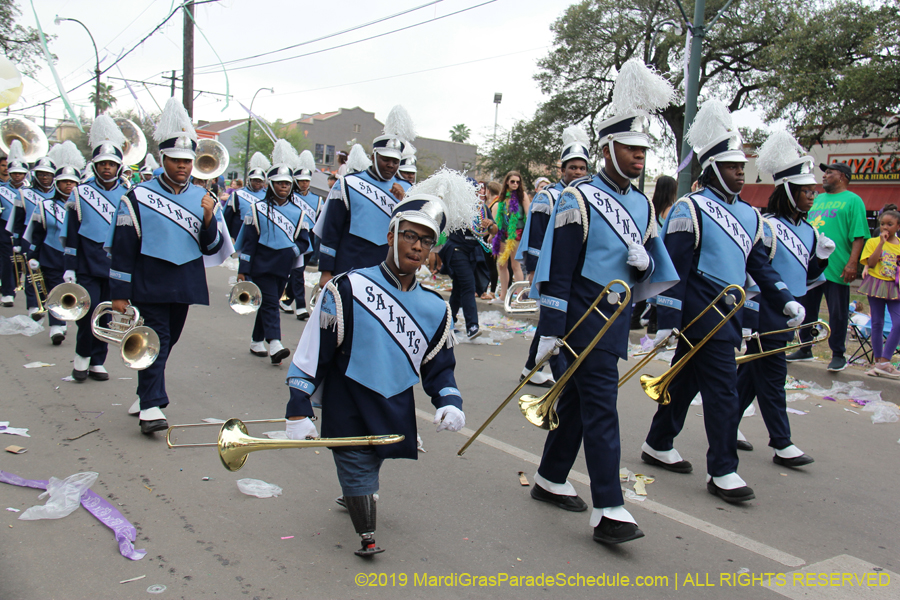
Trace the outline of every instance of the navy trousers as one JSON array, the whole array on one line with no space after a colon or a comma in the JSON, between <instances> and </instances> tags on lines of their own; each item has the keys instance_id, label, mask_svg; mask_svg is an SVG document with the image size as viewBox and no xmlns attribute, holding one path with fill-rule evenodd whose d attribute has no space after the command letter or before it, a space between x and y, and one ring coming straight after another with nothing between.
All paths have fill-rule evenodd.
<instances>
[{"instance_id":1,"label":"navy trousers","mask_svg":"<svg viewBox=\"0 0 900 600\"><path fill-rule=\"evenodd\" d=\"M145 325L156 332L160 341L160 352L158 358L151 366L144 370L138 371L138 380L137 393L140 399L140 409L144 410L154 407L165 408L169 403L165 383L165 367L172 348L178 341L183 330L190 305L177 303L137 303L133 304L139 310Z\"/></svg>"},{"instance_id":2,"label":"navy trousers","mask_svg":"<svg viewBox=\"0 0 900 600\"><path fill-rule=\"evenodd\" d=\"M15 281L15 270L11 258L13 255L13 244L11 235L6 230L7 221L0 219L0 295L7 296L15 296L15 289L18 282Z\"/></svg>"},{"instance_id":3,"label":"navy trousers","mask_svg":"<svg viewBox=\"0 0 900 600\"><path fill-rule=\"evenodd\" d=\"M63 277L64 271L59 269L48 267L42 265L40 269L43 276L48 295L51 290L58 285L64 283ZM50 326L67 326L66 322L55 317L51 313L47 312L48 319Z\"/></svg>"},{"instance_id":4,"label":"navy trousers","mask_svg":"<svg viewBox=\"0 0 900 600\"><path fill-rule=\"evenodd\" d=\"M583 441L585 457L590 478L593 507L600 508L619 506L624 504L619 478L619 467L621 451L618 416L616 407L618 387L617 356L604 350L594 349L585 359L564 390L557 403L556 409L559 419L559 426L548 433L538 473L550 482L562 484L566 481Z\"/></svg>"},{"instance_id":5,"label":"navy trousers","mask_svg":"<svg viewBox=\"0 0 900 600\"><path fill-rule=\"evenodd\" d=\"M306 308L305 273L305 267L300 267L291 270L284 292L285 299L286 304L290 305L290 303L296 300L296 308Z\"/></svg>"},{"instance_id":6,"label":"navy trousers","mask_svg":"<svg viewBox=\"0 0 900 600\"><path fill-rule=\"evenodd\" d=\"M275 339L281 340L281 321L278 303L287 282L286 278L273 275L266 274L254 276L253 282L260 288L262 299L260 307L256 314L256 318L251 338L253 342L268 341Z\"/></svg>"},{"instance_id":7,"label":"navy trousers","mask_svg":"<svg viewBox=\"0 0 900 600\"><path fill-rule=\"evenodd\" d=\"M108 351L108 344L94 337L91 328L92 314L94 309L102 302L110 300L110 288L108 278L99 278L87 275L77 275L77 283L86 289L90 295L91 310L83 317L76 322L78 327L75 350L78 356L90 358L90 366L104 365ZM106 315L100 324L106 326L110 318Z\"/></svg>"},{"instance_id":8,"label":"navy trousers","mask_svg":"<svg viewBox=\"0 0 900 600\"><path fill-rule=\"evenodd\" d=\"M811 323L818 320L822 298L825 297L829 315L829 324L831 331L828 343L834 357L843 356L846 351L846 336L849 318L850 286L829 281L825 281L824 283L807 291L806 295L797 299L804 307L806 311L805 323ZM809 328L805 328L799 332L801 342L808 342L812 339Z\"/></svg>"},{"instance_id":9,"label":"navy trousers","mask_svg":"<svg viewBox=\"0 0 900 600\"><path fill-rule=\"evenodd\" d=\"M709 340L697 352L668 386L671 397L671 404L659 406L654 416L646 441L654 450L665 451L673 448L674 439L682 430L690 404L698 391L702 394L704 422L709 446L707 454L707 474L714 477L723 476L737 471L738 461L736 444L738 428L742 413L737 392L737 377L733 343L720 340ZM688 347L684 340L679 340L672 364L687 352Z\"/></svg>"},{"instance_id":10,"label":"navy trousers","mask_svg":"<svg viewBox=\"0 0 900 600\"><path fill-rule=\"evenodd\" d=\"M787 373L787 365L784 352L757 359L739 366L737 373L737 383L741 414L749 407L755 396L769 434L769 446L778 449L784 449L792 444L789 421L786 409L786 397L784 386ZM785 347L786 341L763 341L762 345L763 351ZM747 355L759 353L759 345L754 341L749 341Z\"/></svg>"},{"instance_id":11,"label":"navy trousers","mask_svg":"<svg viewBox=\"0 0 900 600\"><path fill-rule=\"evenodd\" d=\"M465 251L459 248L454 248L449 258L449 267L451 272L452 288L449 303L454 320L460 308L462 308L467 330L473 326L478 326L478 316L475 295L475 278L474 265Z\"/></svg>"}]
</instances>

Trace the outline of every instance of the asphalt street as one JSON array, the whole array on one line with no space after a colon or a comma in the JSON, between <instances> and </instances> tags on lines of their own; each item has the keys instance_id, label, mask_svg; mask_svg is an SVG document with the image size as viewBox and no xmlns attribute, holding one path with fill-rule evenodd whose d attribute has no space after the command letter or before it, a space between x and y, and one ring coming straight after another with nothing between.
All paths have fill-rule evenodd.
<instances>
[{"instance_id":1,"label":"asphalt street","mask_svg":"<svg viewBox=\"0 0 900 600\"><path fill-rule=\"evenodd\" d=\"M744 419L742 429L756 449L741 454L740 474L756 492L757 499L742 506L728 505L705 491L703 406L692 406L676 448L696 466L693 475L678 475L642 464L639 450L656 406L633 379L619 391L623 467L654 478L643 502L626 502L647 537L615 548L593 543L587 513L570 513L532 500L518 473L532 482L546 434L524 420L513 401L462 458L456 451L517 384L529 343L519 336L497 346L465 343L457 347L457 383L463 394L467 428L459 433L435 432L430 401L417 389L420 432L426 450L417 461L389 460L382 470L376 539L386 552L367 561L352 554L359 542L346 512L333 502L340 492L329 450L295 449L254 452L239 473L225 471L214 448L167 450L164 435L143 436L127 409L135 398L136 373L125 367L111 346L108 382L67 383L74 351L74 326L66 342L53 348L47 334L0 336L0 420L29 430L31 437L0 436L3 445L25 446L25 454L0 453L0 470L29 479L62 478L85 470L100 473L92 489L138 528L135 548L147 550L142 560L121 557L113 533L83 508L60 520L20 521L16 512L40 503L37 490L0 483L0 600L142 598L631 598L898 598L900 582L897 537L900 530L897 423L876 425L857 407L812 396L789 405L806 413L792 416L793 440L817 461L801 471L773 465L761 416ZM208 270L212 307L192 307L183 337L170 358L166 377L172 402L165 412L170 424L200 422L203 418L277 419L285 414L287 362L279 368L247 351L254 318L237 316L227 307L228 269ZM261 499L241 494L235 482L242 478L260 479L284 488L281 497ZM284 345L294 350L304 326L291 315L282 315ZM570 478L581 496L590 500L584 460L580 457ZM182 432L181 441L215 442L216 426ZM0 308L2 318L25 312L21 293L14 308ZM250 426L252 436L284 428L279 424ZM667 366L656 360L646 371L658 376ZM55 366L24 370L34 360ZM820 385L831 385L822 370Z\"/></svg>"}]
</instances>

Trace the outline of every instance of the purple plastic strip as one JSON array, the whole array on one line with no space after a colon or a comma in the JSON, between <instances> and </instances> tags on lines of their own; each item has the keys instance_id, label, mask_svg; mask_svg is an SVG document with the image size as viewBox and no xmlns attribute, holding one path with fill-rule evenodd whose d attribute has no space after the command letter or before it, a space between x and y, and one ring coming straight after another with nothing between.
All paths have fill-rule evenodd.
<instances>
[{"instance_id":1,"label":"purple plastic strip","mask_svg":"<svg viewBox=\"0 0 900 600\"><path fill-rule=\"evenodd\" d=\"M142 549L135 549L133 543L136 538L136 528L116 509L107 501L89 489L82 494L81 501L82 506L103 524L113 530L118 543L120 552L123 556L132 560L140 560L146 555L146 551ZM28 480L11 473L0 470L0 482L19 486L45 490L48 484L47 480Z\"/></svg>"}]
</instances>

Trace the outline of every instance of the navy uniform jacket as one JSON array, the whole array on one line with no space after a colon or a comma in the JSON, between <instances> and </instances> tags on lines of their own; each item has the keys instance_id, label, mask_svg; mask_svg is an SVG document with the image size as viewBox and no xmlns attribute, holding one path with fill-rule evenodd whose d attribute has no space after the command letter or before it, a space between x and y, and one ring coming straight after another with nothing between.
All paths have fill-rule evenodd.
<instances>
[{"instance_id":1,"label":"navy uniform jacket","mask_svg":"<svg viewBox=\"0 0 900 600\"><path fill-rule=\"evenodd\" d=\"M31 221L23 236L30 243L29 257L38 261L43 268L65 270L64 251L60 237L64 235L63 224L67 199L57 191L51 200L44 200L43 205L33 211Z\"/></svg>"},{"instance_id":2,"label":"navy uniform jacket","mask_svg":"<svg viewBox=\"0 0 900 600\"><path fill-rule=\"evenodd\" d=\"M119 200L128 190L119 183L111 190L106 190L93 179L90 182L77 186L66 205L67 209L65 227L65 269L75 271L78 275L82 274L105 279L109 277L111 263L108 253L103 247L117 210ZM94 209L95 206L109 216L109 222ZM102 204L82 197L89 195L97 198Z\"/></svg>"},{"instance_id":3,"label":"navy uniform jacket","mask_svg":"<svg viewBox=\"0 0 900 600\"><path fill-rule=\"evenodd\" d=\"M18 189L13 186L9 181L5 182L0 182L0 209L0 229L5 229L9 220L13 217L15 210L15 206L21 203L21 198Z\"/></svg>"},{"instance_id":4,"label":"navy uniform jacket","mask_svg":"<svg viewBox=\"0 0 900 600\"><path fill-rule=\"evenodd\" d=\"M715 202L723 209L737 209L736 203L740 203L744 212L752 209L738 197L727 199L724 194L712 188L705 188L679 200L669 212L664 229L664 243L681 280L657 299L658 329L684 328L717 296L728 283L735 283L743 287L749 274L770 302L782 310L786 303L794 299L769 263L769 258L762 239L761 217L756 213L759 220L751 226L757 228L747 232L752 241L744 263L724 265L736 272L744 271L740 281L725 282L707 275L699 266L705 252L711 264L724 262L723 247L716 246L713 233L715 225L700 217L701 210L696 203L708 200ZM714 339L727 341L739 348L741 340L741 314L737 314L715 334ZM710 309L685 335L692 340L702 339L721 319L715 311ZM718 306L724 315L731 308L721 300ZM704 226L711 228L704 233Z\"/></svg>"},{"instance_id":5,"label":"navy uniform jacket","mask_svg":"<svg viewBox=\"0 0 900 600\"><path fill-rule=\"evenodd\" d=\"M419 380L436 408L451 405L462 409L462 400L454 378L455 359L452 347L455 343L449 309L440 296L414 282L409 291L400 291L399 283L387 267L381 265L339 276L327 284L304 332L288 373L290 395L285 416L314 416L310 396L321 389L322 418L321 433L323 437L339 437L392 434L402 434L407 437L400 443L373 447L384 458L417 458L416 441L417 430L413 387ZM369 326L382 327L384 322L372 319L366 299L387 303L382 306L392 329L366 335ZM367 290L360 301L355 296L351 276L368 277L383 284L382 290ZM417 374L406 362L409 357L398 349L415 339L422 342L415 355L422 361ZM402 362L401 377L380 378L380 373L365 374L365 368L392 371L393 359ZM412 320L409 316L424 312L436 317L430 324ZM399 318L401 311L408 315L402 323Z\"/></svg>"},{"instance_id":6,"label":"navy uniform jacket","mask_svg":"<svg viewBox=\"0 0 900 600\"><path fill-rule=\"evenodd\" d=\"M36 204L31 200L49 199L55 195L55 187L48 192L39 191L37 188L29 188L24 185L18 189L19 193L19 201L14 207L13 212L7 225L7 230L13 232L14 245L18 245L23 238L26 229L31 220ZM28 249L23 247L23 251Z\"/></svg>"},{"instance_id":7,"label":"navy uniform jacket","mask_svg":"<svg viewBox=\"0 0 900 600\"><path fill-rule=\"evenodd\" d=\"M239 273L251 276L275 275L286 279L291 271L299 261L299 257L309 248L308 233L299 226L303 216L301 210L289 200L282 206L277 208L273 206L272 211L286 211L278 215L287 217L293 227L293 239L289 241L286 234L278 230L267 218L269 207L263 202L258 203L255 210L251 209L240 231L236 247L239 251ZM277 240L282 243L272 243Z\"/></svg>"},{"instance_id":8,"label":"navy uniform jacket","mask_svg":"<svg viewBox=\"0 0 900 600\"><path fill-rule=\"evenodd\" d=\"M142 213L147 209L134 197L137 191L157 183L176 202L181 195L201 189L188 183L180 194L175 194L164 178L160 177L137 185L124 196L120 204L115 225L111 230L112 238L110 247L111 261L110 280L111 298L146 303L175 303L209 305L209 297L204 264L202 256L187 261L181 264L148 255L160 241L138 233L142 229ZM217 254L225 240L219 233L217 220L214 216L208 227L200 226L198 245L200 254L210 256Z\"/></svg>"},{"instance_id":9,"label":"navy uniform jacket","mask_svg":"<svg viewBox=\"0 0 900 600\"><path fill-rule=\"evenodd\" d=\"M258 192L252 191L249 187L245 186L239 190L234 190L225 205L224 212L224 220L228 229L229 233L232 238L236 239L240 231L242 225L250 212L251 203L250 199L263 200L266 194L266 187L264 187Z\"/></svg>"}]
</instances>

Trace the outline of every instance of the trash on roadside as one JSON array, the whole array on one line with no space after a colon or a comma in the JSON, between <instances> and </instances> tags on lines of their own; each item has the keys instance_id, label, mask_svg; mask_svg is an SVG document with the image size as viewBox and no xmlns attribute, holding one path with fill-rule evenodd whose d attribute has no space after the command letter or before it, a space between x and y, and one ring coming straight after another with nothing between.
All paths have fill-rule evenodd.
<instances>
[{"instance_id":1,"label":"trash on roadside","mask_svg":"<svg viewBox=\"0 0 900 600\"><path fill-rule=\"evenodd\" d=\"M519 471L518 473L518 477L520 485L526 487L530 486L530 484L526 475L524 471Z\"/></svg>"},{"instance_id":2,"label":"trash on roadside","mask_svg":"<svg viewBox=\"0 0 900 600\"><path fill-rule=\"evenodd\" d=\"M276 497L282 494L282 488L276 485L267 483L261 480L248 478L237 480L237 486L242 493L260 498Z\"/></svg>"},{"instance_id":3,"label":"trash on roadside","mask_svg":"<svg viewBox=\"0 0 900 600\"><path fill-rule=\"evenodd\" d=\"M21 428L9 427L9 421L0 421L0 433L4 433L13 435L17 435L25 437L31 437L28 433L28 428Z\"/></svg>"},{"instance_id":4,"label":"trash on roadside","mask_svg":"<svg viewBox=\"0 0 900 600\"><path fill-rule=\"evenodd\" d=\"M808 414L807 412L789 407L787 407L786 411L790 414L800 415L804 415Z\"/></svg>"},{"instance_id":5,"label":"trash on roadside","mask_svg":"<svg viewBox=\"0 0 900 600\"><path fill-rule=\"evenodd\" d=\"M872 412L872 420L873 424L884 423L888 423L900 421L900 409L896 404L880 400L867 403L862 409L863 412Z\"/></svg>"},{"instance_id":6,"label":"trash on roadside","mask_svg":"<svg viewBox=\"0 0 900 600\"><path fill-rule=\"evenodd\" d=\"M28 450L27 449L23 447L15 445L11 445L7 447L6 446L5 451L15 454L20 454L24 453Z\"/></svg>"},{"instance_id":7,"label":"trash on roadside","mask_svg":"<svg viewBox=\"0 0 900 600\"><path fill-rule=\"evenodd\" d=\"M214 418L203 418L202 421L206 423L210 423L219 424L225 423L225 420Z\"/></svg>"},{"instance_id":8,"label":"trash on roadside","mask_svg":"<svg viewBox=\"0 0 900 600\"><path fill-rule=\"evenodd\" d=\"M23 365L24 368L29 369L45 367L50 367L57 366L54 364L37 361Z\"/></svg>"},{"instance_id":9,"label":"trash on roadside","mask_svg":"<svg viewBox=\"0 0 900 600\"><path fill-rule=\"evenodd\" d=\"M793 402L799 400L803 400L808 398L808 394L802 393L794 393L786 395L786 402Z\"/></svg>"},{"instance_id":10,"label":"trash on roadside","mask_svg":"<svg viewBox=\"0 0 900 600\"><path fill-rule=\"evenodd\" d=\"M18 519L23 520L57 519L66 517L77 509L81 504L81 494L93 485L99 474L95 472L83 472L71 475L63 480L51 477L45 492L39 495L39 500L49 496L49 500L43 505L36 505L26 510Z\"/></svg>"},{"instance_id":11,"label":"trash on roadside","mask_svg":"<svg viewBox=\"0 0 900 600\"><path fill-rule=\"evenodd\" d=\"M277 430L279 431L274 431L264 432L263 435L271 439L288 439L287 436L286 431L282 430Z\"/></svg>"},{"instance_id":12,"label":"trash on roadside","mask_svg":"<svg viewBox=\"0 0 900 600\"><path fill-rule=\"evenodd\" d=\"M9 507L5 510L12 512L17 512L15 513L21 512L20 509L18 509L11 507Z\"/></svg>"},{"instance_id":13,"label":"trash on roadside","mask_svg":"<svg viewBox=\"0 0 900 600\"><path fill-rule=\"evenodd\" d=\"M122 584L127 583L135 581L142 579L146 577L146 575L143 575L129 579L123 580L118 583Z\"/></svg>"},{"instance_id":14,"label":"trash on roadside","mask_svg":"<svg viewBox=\"0 0 900 600\"><path fill-rule=\"evenodd\" d=\"M0 317L0 335L12 335L21 334L29 337L46 330L40 322L36 322L26 315L17 315L9 318Z\"/></svg>"}]
</instances>

